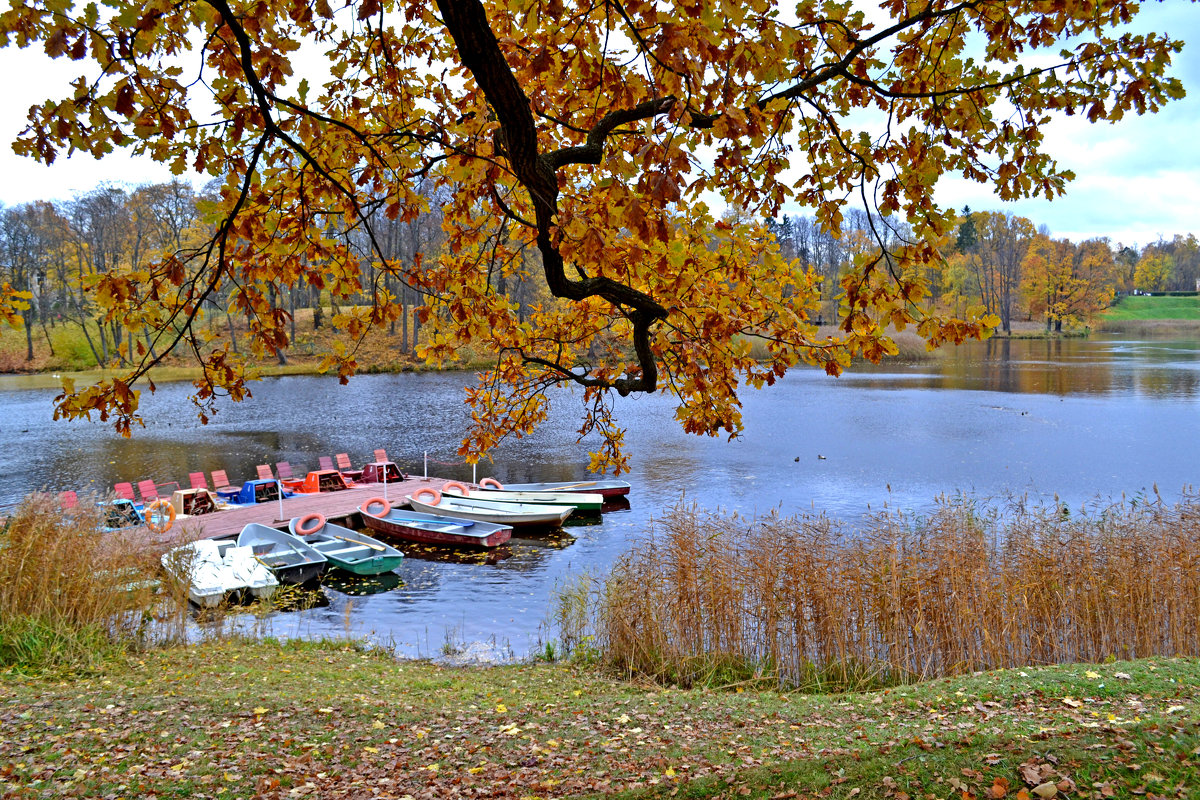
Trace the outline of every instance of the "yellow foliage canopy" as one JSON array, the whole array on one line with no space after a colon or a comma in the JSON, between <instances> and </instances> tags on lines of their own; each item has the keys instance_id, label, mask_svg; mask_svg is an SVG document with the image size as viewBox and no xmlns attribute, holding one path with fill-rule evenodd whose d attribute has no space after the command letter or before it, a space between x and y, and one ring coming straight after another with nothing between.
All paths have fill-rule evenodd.
<instances>
[{"instance_id":1,"label":"yellow foliage canopy","mask_svg":"<svg viewBox=\"0 0 1200 800\"><path fill-rule=\"evenodd\" d=\"M933 202L933 186L947 173L993 184L1003 198L1060 194L1069 178L1043 149L1041 128L1055 111L1101 120L1155 110L1183 89L1163 72L1180 43L1166 35L1120 32L1136 11L1135 2L886 1L866 13L850 1L804 0L786 9L764 0L348 0L344 3L300 0L113 0L79 7L66 0L28 0L0 14L0 42L90 63L64 97L33 108L16 149L50 163L63 150L103 155L120 146L221 179L220 199L208 210L213 236L135 274L96 282L97 301L187 339L202 301L233 282L235 308L252 317L260 347L286 346L285 315L270 301L279 288L308 282L343 298L366 291L372 304L346 313L351 336L398 318L397 299L380 284L363 286L366 264L426 295L430 360L449 358L466 343L495 355L494 367L468 395L476 416L462 453L476 459L504 435L530 432L546 416L545 390L564 382L585 387L582 433L600 433L594 468L625 467L612 395L665 390L679 398L678 419L688 432L735 435L741 429L739 388L769 384L802 361L838 374L855 356L877 359L894 349L883 328L913 325L933 344L984 335L992 317L941 318L925 310L925 276L956 216ZM839 231L847 203L867 203L880 219L905 220L899 238L877 231L841 281L840 335L820 338L813 323L820 285L803 264L786 261L759 223L788 203L808 207L829 231ZM445 252L433 263L386 258L373 229L374 214L409 221L428 209L417 182L432 178L444 191ZM111 413L125 431L136 418L137 394L108 387L65 394L61 414ZM527 268L527 257L553 297L525 315L496 287ZM204 401L218 388L242 394L245 368L218 350L197 395ZM353 370L353 347L329 357L344 378ZM715 198L743 213L723 222L710 207ZM766 342L767 360L752 358L746 336ZM125 388L154 361L149 355L119 385ZM349 233L366 236L368 253L349 247Z\"/></svg>"}]
</instances>

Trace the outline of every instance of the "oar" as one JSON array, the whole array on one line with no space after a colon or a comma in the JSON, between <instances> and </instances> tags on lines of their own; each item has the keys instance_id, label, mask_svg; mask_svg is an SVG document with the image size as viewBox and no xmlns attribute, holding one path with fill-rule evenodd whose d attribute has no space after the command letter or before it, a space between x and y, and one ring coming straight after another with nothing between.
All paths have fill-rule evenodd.
<instances>
[{"instance_id":1,"label":"oar","mask_svg":"<svg viewBox=\"0 0 1200 800\"><path fill-rule=\"evenodd\" d=\"M384 551L385 547L381 545L337 535L333 535L333 538L359 545L368 547L377 551Z\"/></svg>"},{"instance_id":2,"label":"oar","mask_svg":"<svg viewBox=\"0 0 1200 800\"><path fill-rule=\"evenodd\" d=\"M589 481L587 482L581 482L544 490L529 490L532 491L543 491L552 492L595 485L598 481Z\"/></svg>"}]
</instances>

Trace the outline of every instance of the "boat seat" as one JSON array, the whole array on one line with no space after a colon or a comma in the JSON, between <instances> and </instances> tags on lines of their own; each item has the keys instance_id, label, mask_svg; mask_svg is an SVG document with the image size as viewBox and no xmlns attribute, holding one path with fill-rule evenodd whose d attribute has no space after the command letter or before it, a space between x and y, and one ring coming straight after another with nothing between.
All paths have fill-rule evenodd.
<instances>
[{"instance_id":1,"label":"boat seat","mask_svg":"<svg viewBox=\"0 0 1200 800\"><path fill-rule=\"evenodd\" d=\"M335 550L325 550L319 551L326 556L340 556L355 551L371 549L363 545L358 545L354 546L345 547Z\"/></svg>"}]
</instances>

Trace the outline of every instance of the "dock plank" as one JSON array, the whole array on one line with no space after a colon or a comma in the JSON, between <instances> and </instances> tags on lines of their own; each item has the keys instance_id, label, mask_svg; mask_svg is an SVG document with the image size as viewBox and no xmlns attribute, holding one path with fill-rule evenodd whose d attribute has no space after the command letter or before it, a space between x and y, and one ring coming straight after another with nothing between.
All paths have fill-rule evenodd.
<instances>
[{"instance_id":1,"label":"dock plank","mask_svg":"<svg viewBox=\"0 0 1200 800\"><path fill-rule=\"evenodd\" d=\"M357 507L370 498L384 495L384 484L376 483L349 488L341 491L312 494L297 494L282 500L283 519L279 519L281 503L276 501L238 507L214 513L177 519L170 531L156 535L142 526L130 532L145 537L148 543L164 548L185 541L203 538L215 538L238 534L248 523L258 523L274 527L284 527L291 518L318 512L335 523L357 513ZM404 481L387 484L386 497L395 505L402 504L406 496L423 487L441 488L449 479L413 477Z\"/></svg>"}]
</instances>

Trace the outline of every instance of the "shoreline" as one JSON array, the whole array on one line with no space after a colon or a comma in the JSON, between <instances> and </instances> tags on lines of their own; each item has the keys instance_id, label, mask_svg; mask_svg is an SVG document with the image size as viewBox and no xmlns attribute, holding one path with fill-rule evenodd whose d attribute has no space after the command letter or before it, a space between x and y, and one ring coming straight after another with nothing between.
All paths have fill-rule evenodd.
<instances>
[{"instance_id":1,"label":"shoreline","mask_svg":"<svg viewBox=\"0 0 1200 800\"><path fill-rule=\"evenodd\" d=\"M0 391L31 389L35 390L62 389L62 379L70 379L79 384L87 384L120 375L122 371L109 368L95 368L83 370L50 369L0 372ZM488 368L491 362L477 360L453 366L433 367L417 362L398 364L370 364L357 371L353 377L365 375L440 372L472 372ZM936 359L952 345L945 345L933 351L925 351L915 335L902 332L892 336L902 350L898 355L884 360L899 363ZM258 378L297 376L333 376L332 372L320 370L318 360L293 362L286 365L268 364L257 365ZM160 384L195 380L204 374L199 366L167 365L155 369L133 385L143 387L148 379ZM996 340L1024 340L1076 338L1087 338L1092 332L1103 333L1108 331L1092 329L1064 332L1015 328L1010 334L996 332L989 338ZM1200 322L1195 325L1200 331Z\"/></svg>"}]
</instances>

